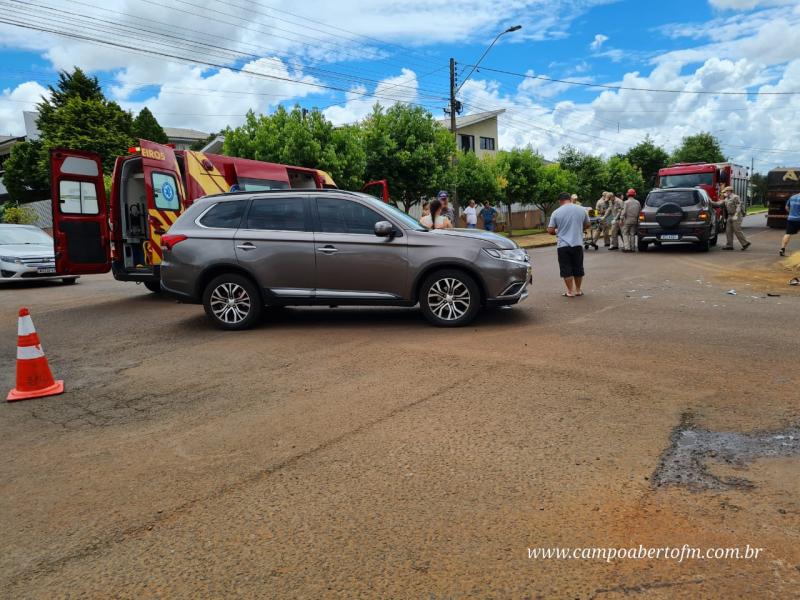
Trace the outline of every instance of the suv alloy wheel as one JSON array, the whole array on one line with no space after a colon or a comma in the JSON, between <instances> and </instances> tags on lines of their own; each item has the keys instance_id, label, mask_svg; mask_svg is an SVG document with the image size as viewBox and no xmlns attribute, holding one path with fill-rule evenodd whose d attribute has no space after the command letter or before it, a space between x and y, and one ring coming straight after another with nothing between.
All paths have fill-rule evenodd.
<instances>
[{"instance_id":1,"label":"suv alloy wheel","mask_svg":"<svg viewBox=\"0 0 800 600\"><path fill-rule=\"evenodd\" d=\"M207 315L217 327L228 330L238 330L250 328L256 323L260 316L263 308L261 298L256 287L250 279L238 274L224 274L215 278L206 286L203 296L203 304Z\"/></svg>"},{"instance_id":2,"label":"suv alloy wheel","mask_svg":"<svg viewBox=\"0 0 800 600\"><path fill-rule=\"evenodd\" d=\"M480 290L474 279L469 275L459 270L444 269L433 273L426 278L420 289L420 307L427 320L436 326L447 327L456 327L465 325L474 320L480 308Z\"/></svg>"}]
</instances>

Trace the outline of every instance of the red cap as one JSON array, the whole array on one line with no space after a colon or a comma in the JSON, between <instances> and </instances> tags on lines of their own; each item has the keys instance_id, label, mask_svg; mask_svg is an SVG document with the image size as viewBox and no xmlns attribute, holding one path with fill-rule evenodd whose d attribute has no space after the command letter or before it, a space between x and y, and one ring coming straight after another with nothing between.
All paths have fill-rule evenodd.
<instances>
[{"instance_id":1,"label":"red cap","mask_svg":"<svg viewBox=\"0 0 800 600\"><path fill-rule=\"evenodd\" d=\"M635 189L631 188L627 191L627 196L635 196L636 194L636 193Z\"/></svg>"},{"instance_id":2,"label":"red cap","mask_svg":"<svg viewBox=\"0 0 800 600\"><path fill-rule=\"evenodd\" d=\"M19 317L29 316L29 314L30 314L28 309L24 307L21 307L19 311Z\"/></svg>"}]
</instances>

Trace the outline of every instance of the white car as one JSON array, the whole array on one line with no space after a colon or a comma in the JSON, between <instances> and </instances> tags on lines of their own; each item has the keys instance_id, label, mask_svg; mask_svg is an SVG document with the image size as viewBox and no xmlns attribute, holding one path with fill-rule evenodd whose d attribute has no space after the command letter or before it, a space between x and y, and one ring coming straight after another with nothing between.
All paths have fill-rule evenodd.
<instances>
[{"instance_id":1,"label":"white car","mask_svg":"<svg viewBox=\"0 0 800 600\"><path fill-rule=\"evenodd\" d=\"M0 224L0 282L32 280L53 280L60 279L66 284L75 283L77 276L63 277L56 275L53 239L41 229L32 225Z\"/></svg>"}]
</instances>

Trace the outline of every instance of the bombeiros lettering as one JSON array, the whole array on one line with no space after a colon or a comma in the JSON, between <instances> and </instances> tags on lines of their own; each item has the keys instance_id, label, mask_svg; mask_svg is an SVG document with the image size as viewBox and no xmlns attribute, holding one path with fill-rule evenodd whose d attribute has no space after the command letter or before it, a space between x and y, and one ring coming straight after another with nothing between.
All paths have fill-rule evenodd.
<instances>
[{"instance_id":1,"label":"bombeiros lettering","mask_svg":"<svg viewBox=\"0 0 800 600\"><path fill-rule=\"evenodd\" d=\"M158 150L142 147L141 152L143 157L152 159L162 161L166 158L164 153Z\"/></svg>"}]
</instances>

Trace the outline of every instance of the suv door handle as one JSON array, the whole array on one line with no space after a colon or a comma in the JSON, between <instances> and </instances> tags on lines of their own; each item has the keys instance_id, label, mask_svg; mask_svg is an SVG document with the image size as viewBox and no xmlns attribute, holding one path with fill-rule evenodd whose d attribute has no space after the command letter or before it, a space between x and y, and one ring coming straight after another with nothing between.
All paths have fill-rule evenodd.
<instances>
[{"instance_id":1,"label":"suv door handle","mask_svg":"<svg viewBox=\"0 0 800 600\"><path fill-rule=\"evenodd\" d=\"M237 249L246 250L252 250L256 249L256 247L253 243L249 242L245 242L236 246Z\"/></svg>"},{"instance_id":2,"label":"suv door handle","mask_svg":"<svg viewBox=\"0 0 800 600\"><path fill-rule=\"evenodd\" d=\"M317 248L317 250L326 254L332 254L338 252L337 248L331 245L327 245L322 247Z\"/></svg>"}]
</instances>

